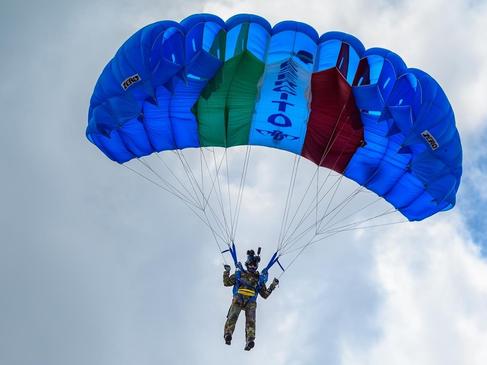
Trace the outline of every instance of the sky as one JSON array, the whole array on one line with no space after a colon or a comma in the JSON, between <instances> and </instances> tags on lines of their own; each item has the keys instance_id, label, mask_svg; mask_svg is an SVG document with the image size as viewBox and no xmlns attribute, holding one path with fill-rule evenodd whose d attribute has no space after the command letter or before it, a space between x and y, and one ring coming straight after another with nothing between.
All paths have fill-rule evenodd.
<instances>
[{"instance_id":1,"label":"sky","mask_svg":"<svg viewBox=\"0 0 487 365\"><path fill-rule=\"evenodd\" d=\"M483 235L487 220L487 148L483 142L487 136L487 46L485 42L487 1L442 0L380 1L274 0L93 1L1 1L0 6L0 43L2 74L0 90L2 121L0 165L2 172L0 200L0 364L21 365L238 364L300 365L305 364L353 365L358 364L478 365L487 363L487 240ZM272 23L289 19L307 22L321 33L336 29L356 35L367 47L381 46L397 52L410 67L423 68L443 86L454 109L464 149L464 173L456 207L422 222L357 232L334 238L307 250L281 279L281 284L269 299L258 303L256 348L244 353L243 321L241 317L231 348L223 344L222 330L232 293L221 284L222 262L210 233L180 201L105 158L84 136L89 99L98 75L123 41L142 26L161 19L179 20L198 12L215 13L224 19L242 12L261 14ZM272 254L272 240L279 227L282 210L276 208L284 195L272 187L282 184L282 165L264 165L260 160L255 166L237 238L244 248L262 242L264 256Z\"/></svg>"}]
</instances>

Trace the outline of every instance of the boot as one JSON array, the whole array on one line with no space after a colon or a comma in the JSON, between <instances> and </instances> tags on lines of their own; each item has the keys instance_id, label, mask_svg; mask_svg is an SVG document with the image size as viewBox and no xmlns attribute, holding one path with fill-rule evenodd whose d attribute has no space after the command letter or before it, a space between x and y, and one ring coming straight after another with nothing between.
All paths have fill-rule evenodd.
<instances>
[{"instance_id":1,"label":"boot","mask_svg":"<svg viewBox=\"0 0 487 365\"><path fill-rule=\"evenodd\" d=\"M246 351L250 351L255 345L254 339L255 341L255 339L251 337L252 338L249 338L246 345L244 349Z\"/></svg>"},{"instance_id":2,"label":"boot","mask_svg":"<svg viewBox=\"0 0 487 365\"><path fill-rule=\"evenodd\" d=\"M224 335L225 343L227 345L231 345L232 335L229 333L228 333Z\"/></svg>"}]
</instances>

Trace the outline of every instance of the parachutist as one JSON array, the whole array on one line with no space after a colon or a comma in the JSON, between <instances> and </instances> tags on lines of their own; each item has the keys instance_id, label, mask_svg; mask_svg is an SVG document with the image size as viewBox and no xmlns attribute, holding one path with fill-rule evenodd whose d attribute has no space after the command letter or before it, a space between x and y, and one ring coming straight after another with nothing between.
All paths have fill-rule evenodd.
<instances>
[{"instance_id":1,"label":"parachutist","mask_svg":"<svg viewBox=\"0 0 487 365\"><path fill-rule=\"evenodd\" d=\"M256 255L254 250L248 250L245 265L247 270L241 270L237 268L236 272L230 276L229 264L224 266L223 281L224 286L233 286L233 295L232 302L227 315L227 319L224 328L224 338L227 345L231 344L232 337L239 315L242 310L245 312L246 320L245 330L246 336L246 343L245 350L248 351L254 347L255 343L256 311L257 305L256 301L258 294L266 300L279 283L276 277L267 289L265 282L267 275L261 274L257 271L260 260L259 254Z\"/></svg>"}]
</instances>

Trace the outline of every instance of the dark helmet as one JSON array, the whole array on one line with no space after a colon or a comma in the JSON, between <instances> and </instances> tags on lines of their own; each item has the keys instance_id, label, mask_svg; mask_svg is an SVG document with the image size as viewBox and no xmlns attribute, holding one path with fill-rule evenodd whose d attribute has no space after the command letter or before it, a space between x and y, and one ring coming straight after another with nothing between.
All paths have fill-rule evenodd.
<instances>
[{"instance_id":1,"label":"dark helmet","mask_svg":"<svg viewBox=\"0 0 487 365\"><path fill-rule=\"evenodd\" d=\"M246 266L248 271L252 272L256 271L260 262L260 255L259 257L260 251L260 247L258 250L258 254L256 255L254 251L255 250L248 250L247 253L247 259L245 263L245 267Z\"/></svg>"}]
</instances>

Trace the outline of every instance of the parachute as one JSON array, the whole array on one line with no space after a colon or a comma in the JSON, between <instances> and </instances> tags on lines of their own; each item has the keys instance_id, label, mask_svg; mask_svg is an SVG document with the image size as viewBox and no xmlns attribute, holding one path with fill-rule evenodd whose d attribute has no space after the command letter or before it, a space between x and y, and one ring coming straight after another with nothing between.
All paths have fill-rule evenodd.
<instances>
[{"instance_id":1,"label":"parachute","mask_svg":"<svg viewBox=\"0 0 487 365\"><path fill-rule=\"evenodd\" d=\"M254 146L269 147L289 152L294 157L277 250L271 261L275 261L286 252L301 252L320 235L324 237L346 230L363 227L363 223L396 212L409 221L418 221L454 207L462 172L462 148L452 108L443 90L433 78L419 69L409 68L397 54L382 48L367 49L352 35L335 31L320 35L310 25L293 21L283 21L273 27L261 16L246 14L235 15L226 22L212 14L195 14L181 21L160 21L140 29L125 42L106 66L98 79L90 103L86 135L106 156L180 198L211 230L218 245L223 244L232 250L237 225L251 152ZM378 200L387 201L392 208L351 223L338 225L338 215L357 195L373 192ZM290 212L296 183L301 158L312 162L317 168L305 178L310 180L294 213ZM359 184L339 203L333 204L343 176ZM237 152L240 164L231 159L230 164L241 166L240 180L230 179L228 170L230 150ZM349 211L347 218L368 210L375 201ZM147 162L154 155L167 170L163 173ZM310 231L312 237L290 249ZM136 161L145 172L130 166ZM322 223L328 219L328 229L322 229ZM311 225L303 226L306 219L312 219ZM192 151L199 155L188 156L185 151ZM179 161L179 168L174 169L174 161ZM227 188L220 186L226 180Z\"/></svg>"}]
</instances>

